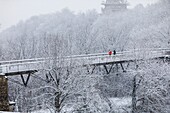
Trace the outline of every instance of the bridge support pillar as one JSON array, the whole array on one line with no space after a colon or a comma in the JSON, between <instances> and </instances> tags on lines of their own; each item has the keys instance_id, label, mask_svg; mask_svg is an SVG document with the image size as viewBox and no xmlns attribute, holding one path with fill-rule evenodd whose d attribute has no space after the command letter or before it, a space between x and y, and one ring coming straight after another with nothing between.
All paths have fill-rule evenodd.
<instances>
[{"instance_id":1,"label":"bridge support pillar","mask_svg":"<svg viewBox=\"0 0 170 113\"><path fill-rule=\"evenodd\" d=\"M20 75L23 83L26 88L31 75L31 73L28 73L28 75L26 79L26 82L22 73L21 75Z\"/></svg>"},{"instance_id":2,"label":"bridge support pillar","mask_svg":"<svg viewBox=\"0 0 170 113\"><path fill-rule=\"evenodd\" d=\"M123 72L127 72L126 71L122 63L117 63L116 64L112 63L114 64L110 64L110 67L108 64L108 66L104 64L103 66L106 71L107 74L111 74L110 73L113 68L115 68L115 71L118 72L118 71L121 66L121 70L122 68ZM119 64L120 64L120 66L119 68ZM115 67L114 66L115 64Z\"/></svg>"},{"instance_id":3,"label":"bridge support pillar","mask_svg":"<svg viewBox=\"0 0 170 113\"><path fill-rule=\"evenodd\" d=\"M96 67L96 65L92 65L94 66L89 67L91 66L87 66L86 65L87 71L89 74L93 74ZM92 67L92 68L91 69L91 67Z\"/></svg>"},{"instance_id":4,"label":"bridge support pillar","mask_svg":"<svg viewBox=\"0 0 170 113\"><path fill-rule=\"evenodd\" d=\"M8 79L4 76L0 76L0 111L9 111L9 107L8 94Z\"/></svg>"},{"instance_id":5,"label":"bridge support pillar","mask_svg":"<svg viewBox=\"0 0 170 113\"><path fill-rule=\"evenodd\" d=\"M111 74L110 73L112 69L114 64L111 64L110 69L107 69L109 68L105 65L103 65L105 69L107 74Z\"/></svg>"},{"instance_id":6,"label":"bridge support pillar","mask_svg":"<svg viewBox=\"0 0 170 113\"><path fill-rule=\"evenodd\" d=\"M122 67L123 72L127 72L126 71L124 68L122 63L120 63L121 69Z\"/></svg>"}]
</instances>

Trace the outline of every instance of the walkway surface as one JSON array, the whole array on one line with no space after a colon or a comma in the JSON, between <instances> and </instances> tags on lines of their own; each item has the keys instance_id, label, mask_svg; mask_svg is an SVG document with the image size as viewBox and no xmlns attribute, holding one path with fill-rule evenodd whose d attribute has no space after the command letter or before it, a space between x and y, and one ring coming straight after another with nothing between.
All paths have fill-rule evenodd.
<instances>
[{"instance_id":1,"label":"walkway surface","mask_svg":"<svg viewBox=\"0 0 170 113\"><path fill-rule=\"evenodd\" d=\"M95 65L99 65L115 63L120 63L133 61L140 60L153 59L160 58L164 58L169 57L170 53L170 49L167 49L159 48L157 49L136 49L128 51L117 52L116 55L109 55L108 53L104 53L88 54L80 55L66 56L58 58L42 58L26 59L18 60L4 61L0 61L0 76L6 76L15 75L19 75L21 72L22 74L34 72L44 68L47 67L47 64L52 66L54 64L60 67L71 66L71 65L78 66Z\"/></svg>"}]
</instances>

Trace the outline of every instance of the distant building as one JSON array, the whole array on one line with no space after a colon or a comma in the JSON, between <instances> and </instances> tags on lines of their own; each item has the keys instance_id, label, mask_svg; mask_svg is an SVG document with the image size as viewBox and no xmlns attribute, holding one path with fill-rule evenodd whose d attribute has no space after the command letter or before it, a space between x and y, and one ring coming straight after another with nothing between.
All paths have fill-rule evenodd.
<instances>
[{"instance_id":1,"label":"distant building","mask_svg":"<svg viewBox=\"0 0 170 113\"><path fill-rule=\"evenodd\" d=\"M110 14L115 12L127 10L127 0L106 0L106 2L102 2L102 5L104 5L104 9L103 7L102 12L104 14Z\"/></svg>"}]
</instances>

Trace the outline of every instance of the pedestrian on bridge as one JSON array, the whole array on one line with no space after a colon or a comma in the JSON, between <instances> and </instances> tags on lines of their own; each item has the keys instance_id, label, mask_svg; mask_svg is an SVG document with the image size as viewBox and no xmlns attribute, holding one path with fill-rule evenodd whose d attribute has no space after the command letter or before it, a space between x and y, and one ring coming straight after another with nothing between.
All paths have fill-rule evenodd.
<instances>
[{"instance_id":1,"label":"pedestrian on bridge","mask_svg":"<svg viewBox=\"0 0 170 113\"><path fill-rule=\"evenodd\" d=\"M116 50L115 51L114 49L113 54L116 55Z\"/></svg>"},{"instance_id":2,"label":"pedestrian on bridge","mask_svg":"<svg viewBox=\"0 0 170 113\"><path fill-rule=\"evenodd\" d=\"M112 55L112 51L109 51L108 54L111 55Z\"/></svg>"}]
</instances>

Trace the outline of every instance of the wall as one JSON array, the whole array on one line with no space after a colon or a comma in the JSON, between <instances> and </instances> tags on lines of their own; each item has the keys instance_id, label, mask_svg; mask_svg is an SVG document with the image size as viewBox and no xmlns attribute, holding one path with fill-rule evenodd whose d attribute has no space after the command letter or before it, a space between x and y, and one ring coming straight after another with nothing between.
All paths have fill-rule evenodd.
<instances>
[{"instance_id":1,"label":"wall","mask_svg":"<svg viewBox=\"0 0 170 113\"><path fill-rule=\"evenodd\" d=\"M6 77L2 76L0 76L0 111L8 111L9 109L8 95L8 81Z\"/></svg>"}]
</instances>

